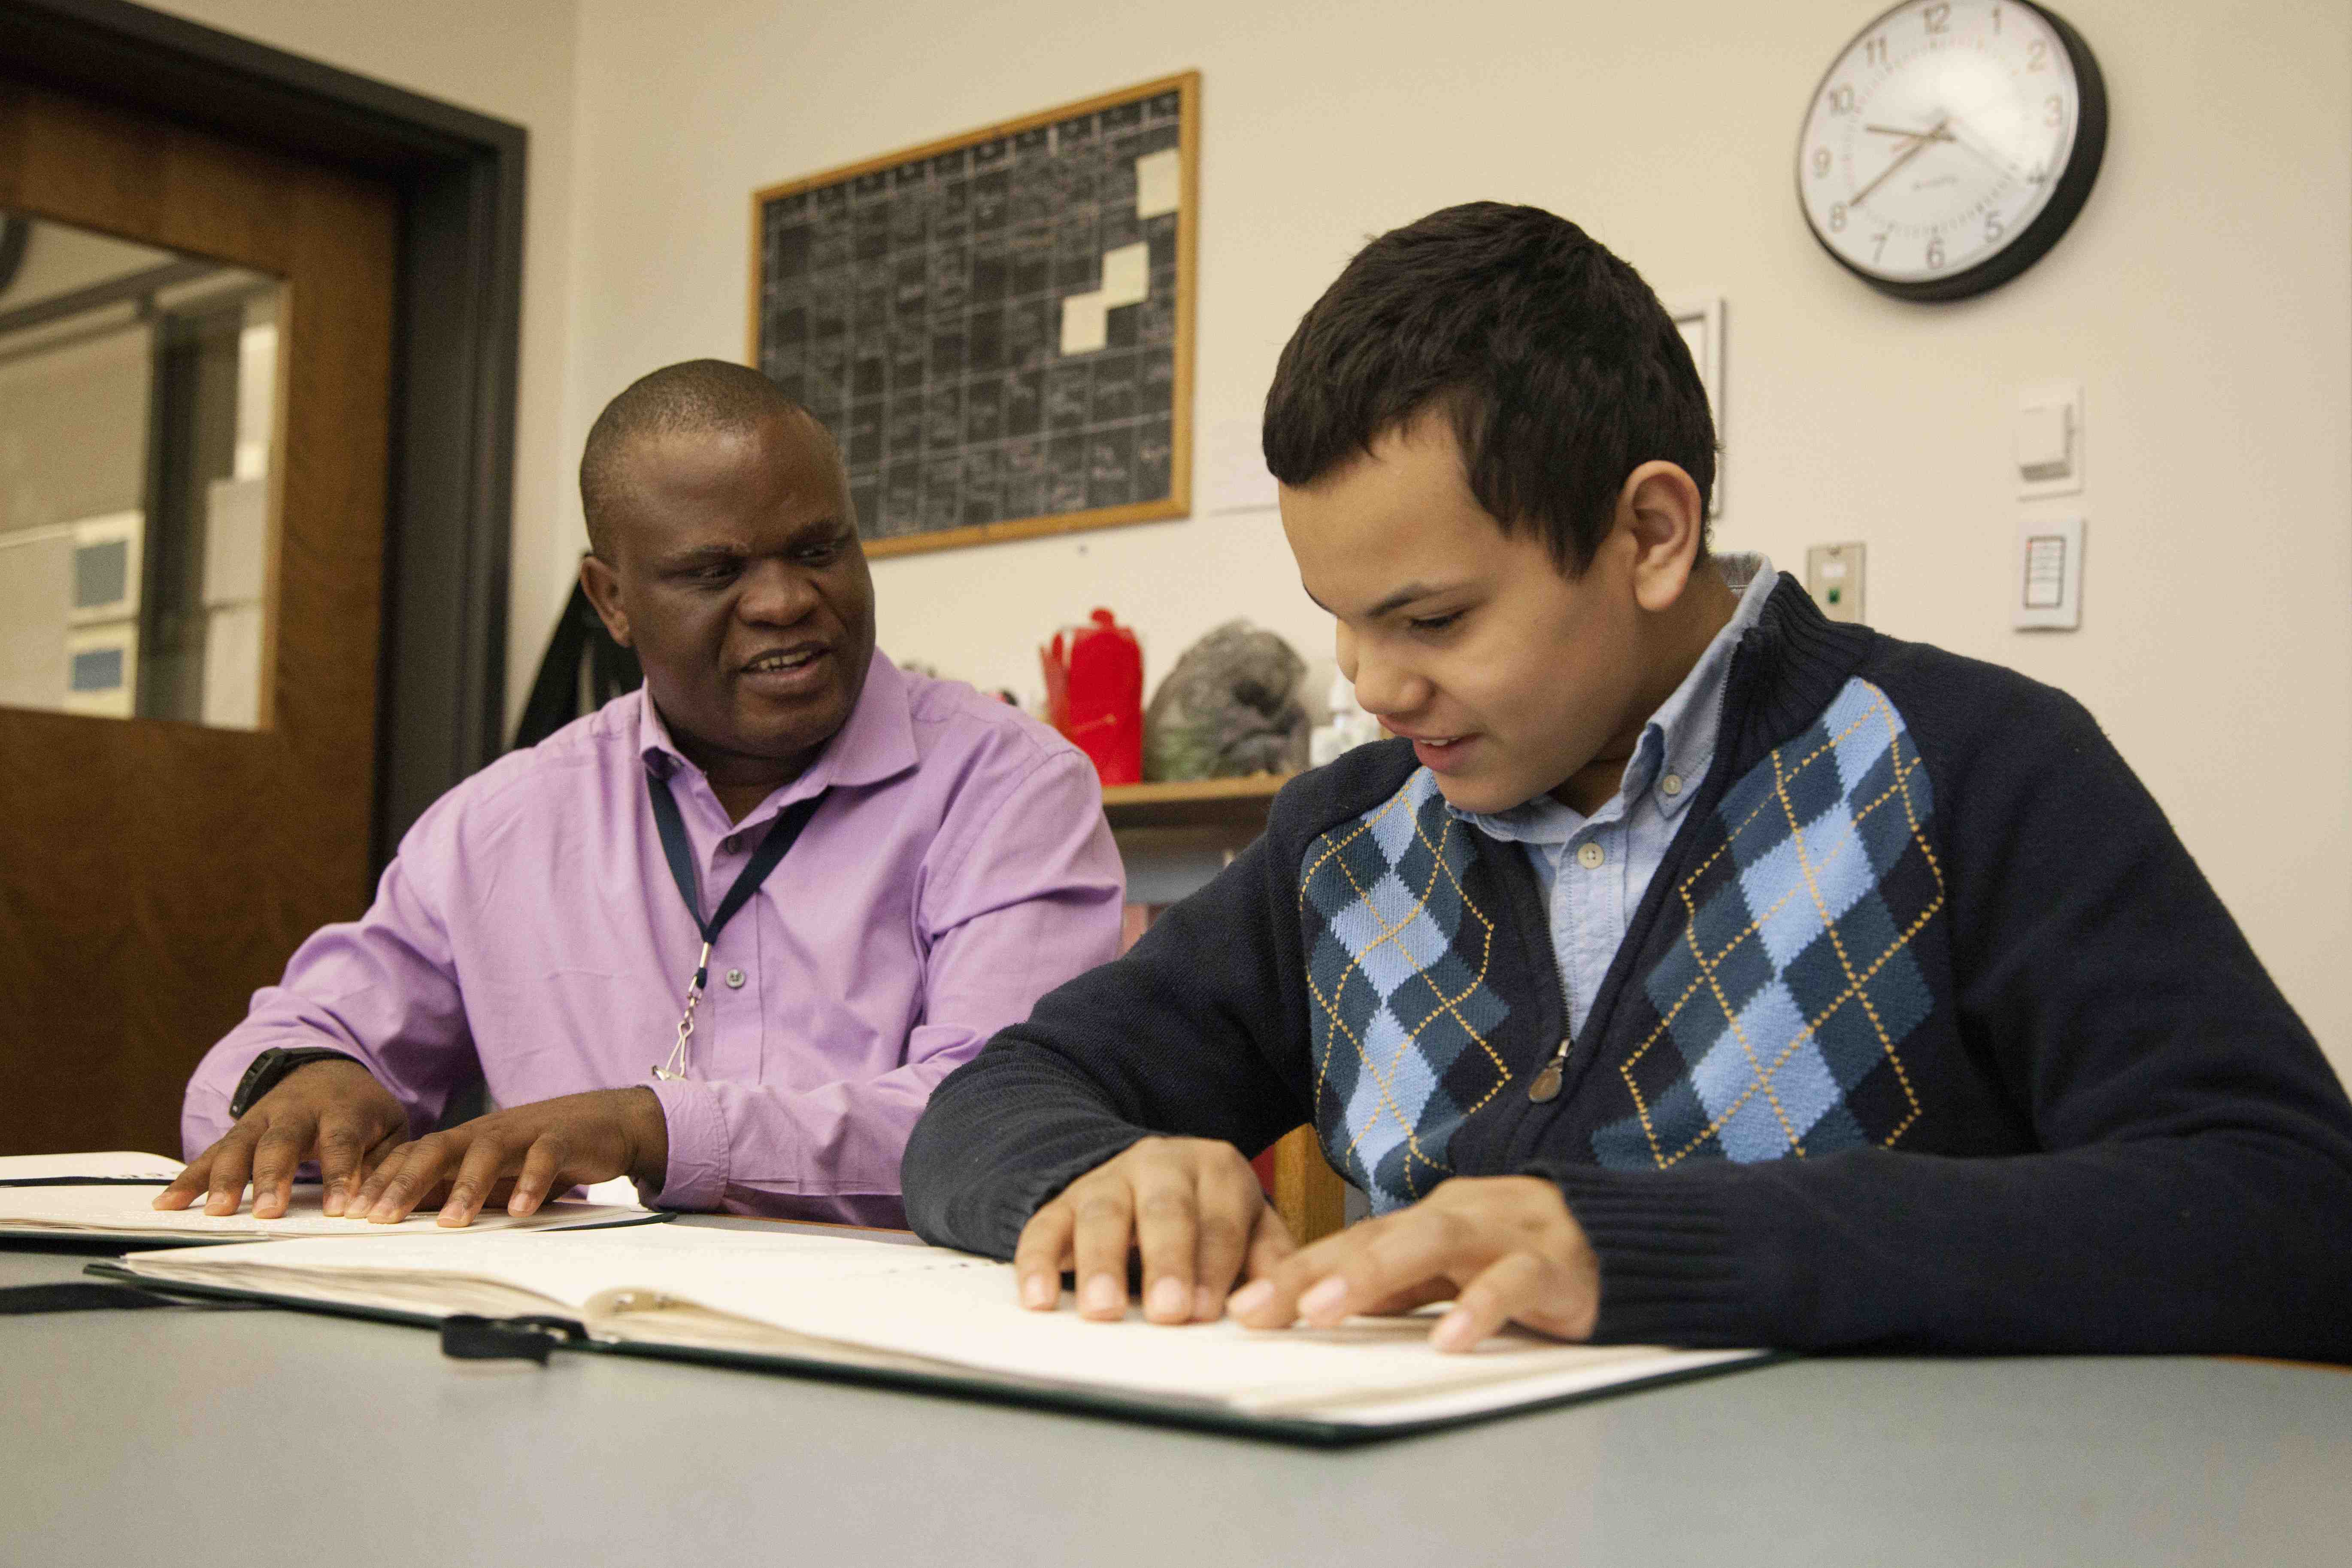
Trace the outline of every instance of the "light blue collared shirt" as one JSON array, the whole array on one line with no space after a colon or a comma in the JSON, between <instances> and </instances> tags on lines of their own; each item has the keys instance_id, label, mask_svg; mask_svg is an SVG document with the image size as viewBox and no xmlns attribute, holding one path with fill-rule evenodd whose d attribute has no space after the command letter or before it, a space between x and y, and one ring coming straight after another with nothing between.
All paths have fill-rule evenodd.
<instances>
[{"instance_id":1,"label":"light blue collared shirt","mask_svg":"<svg viewBox=\"0 0 2352 1568\"><path fill-rule=\"evenodd\" d=\"M1770 563L1761 553L1727 553L1715 558L1728 584L1741 595L1738 608L1685 679L1645 724L1616 793L1589 817L1545 795L1496 815L1454 812L1495 839L1520 844L1544 889L1555 953L1566 994L1572 1035L1580 1034L1630 921L1713 760L1733 650L1743 634L1759 620L1777 577Z\"/></svg>"}]
</instances>

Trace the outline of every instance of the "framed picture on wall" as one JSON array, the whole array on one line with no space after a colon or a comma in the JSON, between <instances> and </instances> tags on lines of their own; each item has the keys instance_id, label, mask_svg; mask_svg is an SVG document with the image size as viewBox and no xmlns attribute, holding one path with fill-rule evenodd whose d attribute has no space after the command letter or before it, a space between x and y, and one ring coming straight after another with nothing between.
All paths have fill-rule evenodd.
<instances>
[{"instance_id":1,"label":"framed picture on wall","mask_svg":"<svg viewBox=\"0 0 2352 1568\"><path fill-rule=\"evenodd\" d=\"M840 443L867 553L881 556L1182 516L1190 511L1199 73L1167 78L762 189L751 195L749 359L826 424Z\"/></svg>"},{"instance_id":2,"label":"framed picture on wall","mask_svg":"<svg viewBox=\"0 0 2352 1568\"><path fill-rule=\"evenodd\" d=\"M1723 506L1723 452L1725 405L1723 393L1724 298L1717 292L1683 295L1663 302L1689 350L1706 395L1715 425L1718 448L1715 479L1710 490L1709 517L1720 517Z\"/></svg>"}]
</instances>

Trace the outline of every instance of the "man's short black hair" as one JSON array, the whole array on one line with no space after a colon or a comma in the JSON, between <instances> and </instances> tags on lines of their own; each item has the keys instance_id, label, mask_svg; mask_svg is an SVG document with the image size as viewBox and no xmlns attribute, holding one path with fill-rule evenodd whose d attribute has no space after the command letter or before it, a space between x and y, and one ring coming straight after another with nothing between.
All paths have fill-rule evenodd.
<instances>
[{"instance_id":1,"label":"man's short black hair","mask_svg":"<svg viewBox=\"0 0 2352 1568\"><path fill-rule=\"evenodd\" d=\"M1715 479L1715 435L1706 394L1686 344L1654 294L1633 269L1573 224L1538 208L1485 202L1452 206L1371 240L1307 312L1281 354L1265 407L1263 448L1272 474L1286 485L1310 485L1429 407L1450 417L1475 499L1509 531L1536 531L1565 574L1585 570L1610 529L1622 483L1640 464L1659 458L1680 465L1696 483L1704 507Z\"/></svg>"},{"instance_id":2,"label":"man's short black hair","mask_svg":"<svg viewBox=\"0 0 2352 1568\"><path fill-rule=\"evenodd\" d=\"M760 371L726 361L701 359L676 363L650 373L629 385L604 408L586 438L578 479L592 551L608 562L604 519L609 506L628 486L624 459L627 447L642 437L657 434L743 431L771 418L805 419L833 446L831 432Z\"/></svg>"}]
</instances>

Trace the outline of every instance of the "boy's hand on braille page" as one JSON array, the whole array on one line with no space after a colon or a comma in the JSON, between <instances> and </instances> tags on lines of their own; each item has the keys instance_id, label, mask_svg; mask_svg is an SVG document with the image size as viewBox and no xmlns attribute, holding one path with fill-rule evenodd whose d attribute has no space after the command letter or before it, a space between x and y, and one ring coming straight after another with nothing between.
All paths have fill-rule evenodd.
<instances>
[{"instance_id":1,"label":"boy's hand on braille page","mask_svg":"<svg viewBox=\"0 0 2352 1568\"><path fill-rule=\"evenodd\" d=\"M1148 1137L1076 1180L1034 1213L1022 1233L1013 1259L1022 1302L1035 1310L1053 1310L1060 1301L1062 1273L1075 1270L1079 1314L1098 1321L1118 1321L1127 1315L1129 1251L1140 1252L1144 1317L1165 1325L1220 1318L1235 1283L1260 1279L1296 1249L1295 1242L1269 1205L1248 1162L1233 1145L1213 1140Z\"/></svg>"},{"instance_id":2,"label":"boy's hand on braille page","mask_svg":"<svg viewBox=\"0 0 2352 1568\"><path fill-rule=\"evenodd\" d=\"M1531 1176L1449 1179L1417 1205L1349 1227L1297 1252L1226 1303L1236 1321L1251 1328L1330 1327L1353 1315L1404 1312L1433 1301L1454 1301L1432 1331L1431 1342L1441 1352L1466 1352L1510 1321L1570 1341L1590 1338L1597 1319L1601 1282L1597 1258L1556 1185Z\"/></svg>"}]
</instances>

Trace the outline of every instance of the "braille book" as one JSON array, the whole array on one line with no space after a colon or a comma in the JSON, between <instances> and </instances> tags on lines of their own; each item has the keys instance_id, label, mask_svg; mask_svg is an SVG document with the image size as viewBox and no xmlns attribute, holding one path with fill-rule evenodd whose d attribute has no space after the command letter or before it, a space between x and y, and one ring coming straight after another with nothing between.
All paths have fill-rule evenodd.
<instances>
[{"instance_id":1,"label":"braille book","mask_svg":"<svg viewBox=\"0 0 2352 1568\"><path fill-rule=\"evenodd\" d=\"M1018 1307L1010 1265L914 1242L792 1228L671 1225L594 1232L480 1234L365 1240L316 1239L127 1257L120 1270L135 1282L440 1326L454 1352L448 1322L526 1324L533 1360L548 1354L542 1332L570 1348L657 1356L905 1386L1318 1443L1352 1443L1758 1363L1761 1352L1568 1345L1516 1331L1496 1335L1470 1354L1444 1355L1428 1346L1429 1316L1356 1319L1332 1330L1248 1331L1228 1321L1179 1327L1084 1321L1067 1308L1045 1314Z\"/></svg>"}]
</instances>

